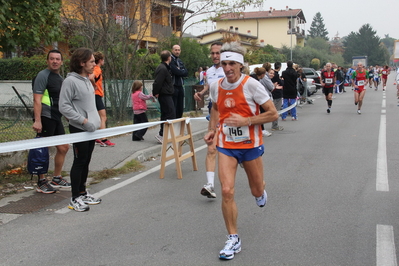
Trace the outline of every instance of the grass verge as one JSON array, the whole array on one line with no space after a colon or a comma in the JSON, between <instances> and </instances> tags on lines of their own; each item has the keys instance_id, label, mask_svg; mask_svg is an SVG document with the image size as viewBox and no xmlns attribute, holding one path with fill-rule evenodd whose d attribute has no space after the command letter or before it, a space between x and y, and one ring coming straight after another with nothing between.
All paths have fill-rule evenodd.
<instances>
[{"instance_id":1,"label":"grass verge","mask_svg":"<svg viewBox=\"0 0 399 266\"><path fill-rule=\"evenodd\" d=\"M26 168L26 166L20 166L10 165L0 173L0 199L12 194L20 193L26 191L30 189L35 188L37 181L37 176L31 177ZM125 174L138 171L144 168L144 167L140 162L135 160L131 160L124 165L120 168L114 169L106 169L99 171L93 171L89 173L89 177L93 179L90 184L96 184L101 182L104 180L115 177ZM52 175L51 171L46 175L49 180ZM62 175L67 177L68 173L63 170Z\"/></svg>"}]
</instances>

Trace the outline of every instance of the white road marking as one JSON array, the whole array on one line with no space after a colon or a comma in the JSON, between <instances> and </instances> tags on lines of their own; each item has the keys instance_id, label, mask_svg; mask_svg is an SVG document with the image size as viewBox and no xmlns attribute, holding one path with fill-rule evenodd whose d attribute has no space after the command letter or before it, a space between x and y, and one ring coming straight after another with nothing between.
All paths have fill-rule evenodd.
<instances>
[{"instance_id":1,"label":"white road marking","mask_svg":"<svg viewBox=\"0 0 399 266\"><path fill-rule=\"evenodd\" d=\"M393 226L387 225L383 225L377 224L376 231L376 241L377 239L376 248L376 266L397 266L396 250L394 241L394 237Z\"/></svg>"},{"instance_id":2,"label":"white road marking","mask_svg":"<svg viewBox=\"0 0 399 266\"><path fill-rule=\"evenodd\" d=\"M381 118L380 120L380 124L378 142L377 162L376 171L376 190L379 191L385 191L385 192L389 191L388 176L387 164L386 143L386 115L382 112ZM386 108L385 107L385 100L383 100L382 103L383 108ZM385 111L387 110L383 109L382 111Z\"/></svg>"}]
</instances>

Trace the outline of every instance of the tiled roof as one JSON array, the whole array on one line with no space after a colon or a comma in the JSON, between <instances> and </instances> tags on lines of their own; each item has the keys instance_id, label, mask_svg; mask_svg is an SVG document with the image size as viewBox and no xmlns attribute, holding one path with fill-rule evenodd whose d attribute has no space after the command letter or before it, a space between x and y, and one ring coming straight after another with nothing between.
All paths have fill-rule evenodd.
<instances>
[{"instance_id":1,"label":"tiled roof","mask_svg":"<svg viewBox=\"0 0 399 266\"><path fill-rule=\"evenodd\" d=\"M261 19L286 17L288 18L292 16L297 16L299 17L306 22L306 20L301 9L294 9L288 10L290 9L278 10L272 9L268 11L242 12L232 13L222 14L218 19L224 20L229 19L256 19L263 18Z\"/></svg>"},{"instance_id":2,"label":"tiled roof","mask_svg":"<svg viewBox=\"0 0 399 266\"><path fill-rule=\"evenodd\" d=\"M206 36L211 35L215 33L218 33L222 35L223 33L227 32L231 33L236 34L242 38L254 39L258 39L256 38L258 37L250 34L246 34L238 32L233 31L229 31L225 29L220 29L205 33L201 35L195 36L198 38L202 38Z\"/></svg>"}]
</instances>

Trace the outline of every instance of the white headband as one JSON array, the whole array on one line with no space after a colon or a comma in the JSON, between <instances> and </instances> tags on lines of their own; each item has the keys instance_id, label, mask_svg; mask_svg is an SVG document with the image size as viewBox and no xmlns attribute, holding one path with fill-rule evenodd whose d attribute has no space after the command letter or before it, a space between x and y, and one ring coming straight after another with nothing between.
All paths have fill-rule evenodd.
<instances>
[{"instance_id":1,"label":"white headband","mask_svg":"<svg viewBox=\"0 0 399 266\"><path fill-rule=\"evenodd\" d=\"M221 61L229 60L230 61L235 61L244 65L244 59L243 55L240 54L235 52L226 51L221 53Z\"/></svg>"}]
</instances>

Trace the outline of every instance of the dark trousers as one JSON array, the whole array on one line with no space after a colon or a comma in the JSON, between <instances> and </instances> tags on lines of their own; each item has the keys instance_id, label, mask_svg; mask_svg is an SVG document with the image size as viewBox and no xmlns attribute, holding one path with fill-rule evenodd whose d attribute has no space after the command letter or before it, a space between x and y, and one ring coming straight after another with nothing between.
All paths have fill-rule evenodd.
<instances>
[{"instance_id":1,"label":"dark trousers","mask_svg":"<svg viewBox=\"0 0 399 266\"><path fill-rule=\"evenodd\" d=\"M94 149L95 144L95 140L91 140L87 141L75 143L73 145L74 158L72 167L70 173L71 184L72 196L74 198L78 197L86 191L86 185L92 153ZM70 125L69 126L70 133L85 132L82 130L74 127Z\"/></svg>"},{"instance_id":2,"label":"dark trousers","mask_svg":"<svg viewBox=\"0 0 399 266\"><path fill-rule=\"evenodd\" d=\"M148 119L146 113L144 112L145 113L138 114L134 114L134 118L133 123L136 124L144 123L148 122ZM143 138L143 137L147 131L147 128L144 128L133 132L132 136L132 140L142 140Z\"/></svg>"},{"instance_id":3,"label":"dark trousers","mask_svg":"<svg viewBox=\"0 0 399 266\"><path fill-rule=\"evenodd\" d=\"M339 87L339 91L342 92L345 90L344 87L344 83L342 82Z\"/></svg>"},{"instance_id":4,"label":"dark trousers","mask_svg":"<svg viewBox=\"0 0 399 266\"><path fill-rule=\"evenodd\" d=\"M175 108L172 95L159 95L158 100L160 105L161 115L160 120L163 121L170 119L175 119L176 117ZM162 136L163 136L163 124L161 124L160 127L159 135Z\"/></svg>"},{"instance_id":5,"label":"dark trousers","mask_svg":"<svg viewBox=\"0 0 399 266\"><path fill-rule=\"evenodd\" d=\"M264 113L265 111L261 105L260 108L260 113ZM264 129L264 124L261 124L261 129L264 130L265 128Z\"/></svg>"},{"instance_id":6,"label":"dark trousers","mask_svg":"<svg viewBox=\"0 0 399 266\"><path fill-rule=\"evenodd\" d=\"M181 118L183 114L184 108L184 88L181 86L174 86L174 91L173 100L176 112L176 118Z\"/></svg>"}]
</instances>

